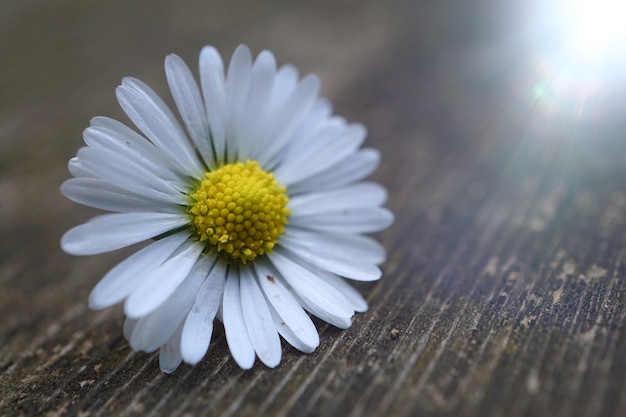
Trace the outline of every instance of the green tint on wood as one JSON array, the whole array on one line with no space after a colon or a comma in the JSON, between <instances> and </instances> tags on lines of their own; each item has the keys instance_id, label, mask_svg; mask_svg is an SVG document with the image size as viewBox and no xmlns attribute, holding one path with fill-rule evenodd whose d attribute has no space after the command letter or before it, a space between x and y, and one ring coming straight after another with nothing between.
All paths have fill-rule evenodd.
<instances>
[{"instance_id":1,"label":"green tint on wood","mask_svg":"<svg viewBox=\"0 0 626 417\"><path fill-rule=\"evenodd\" d=\"M574 95L569 103L552 99L539 70L540 57L528 45L521 11L497 1L463 2L278 2L29 1L5 0L0 7L0 318L0 416L120 415L333 416L617 416L626 415L626 157L624 84L616 82L593 96ZM195 367L183 365L172 375L161 374L155 354L133 353L122 336L123 314L120 307L96 313L86 308L87 295L100 277L131 250L82 259L62 254L58 244L62 232L97 213L66 201L57 189L68 176L65 165L81 144L81 132L93 115L106 115L127 121L115 102L114 88L126 74L145 80L170 102L161 62L167 53L177 52L194 68L201 45L211 43L227 55L243 41L257 53L264 48L273 49L280 63L293 62L304 72L319 72L338 113L369 128L367 145L380 149L384 159L374 178L388 187L396 224L378 236L389 251L382 281L357 285L370 302L370 311L355 316L352 328L342 331L317 321L322 345L309 356L285 345L281 366L272 370L257 362L252 371L239 370L227 351L223 330L218 325L207 357Z\"/></svg>"}]
</instances>

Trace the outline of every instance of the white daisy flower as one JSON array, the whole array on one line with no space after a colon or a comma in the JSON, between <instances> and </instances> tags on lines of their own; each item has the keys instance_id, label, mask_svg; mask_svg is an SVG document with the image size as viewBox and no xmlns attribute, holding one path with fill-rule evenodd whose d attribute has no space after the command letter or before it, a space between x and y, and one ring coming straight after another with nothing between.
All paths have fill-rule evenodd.
<instances>
[{"instance_id":1,"label":"white daisy flower","mask_svg":"<svg viewBox=\"0 0 626 417\"><path fill-rule=\"evenodd\" d=\"M279 335L296 348L310 354L319 344L319 335L307 312L339 328L349 328L353 314L367 310L366 300L345 280L371 281L379 279L386 252L378 242L362 234L383 230L393 222L393 215L383 207L387 192L378 184L363 181L377 166L380 154L374 149L359 149L366 136L365 128L332 115L330 102L318 97L320 82L314 74L300 78L293 65L277 66L272 52L262 51L254 61L247 46L238 46L225 73L221 55L212 47L203 48L199 61L200 85L180 57L172 54L165 59L166 77L183 125L150 87L135 78L125 78L116 91L119 104L142 134L110 118L95 117L84 133L85 145L68 164L72 177L60 187L64 195L78 203L115 213L98 216L66 232L60 246L72 255L90 255L111 251L149 239L154 241L110 270L90 293L89 307L101 310L124 300L124 334L133 349L150 352L160 349L160 368L172 373L182 361L196 365L208 350L215 318L224 323L227 342L235 362L244 370L252 367L257 356L268 367L276 367L282 358Z\"/></svg>"}]
</instances>

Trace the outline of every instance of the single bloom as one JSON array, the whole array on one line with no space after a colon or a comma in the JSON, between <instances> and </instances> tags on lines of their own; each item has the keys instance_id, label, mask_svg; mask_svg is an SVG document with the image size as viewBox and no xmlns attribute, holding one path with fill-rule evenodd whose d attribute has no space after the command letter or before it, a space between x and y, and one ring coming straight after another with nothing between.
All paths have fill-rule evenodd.
<instances>
[{"instance_id":1,"label":"single bloom","mask_svg":"<svg viewBox=\"0 0 626 417\"><path fill-rule=\"evenodd\" d=\"M256 356L268 367L276 367L282 358L280 336L300 351L310 353L319 345L319 337L309 313L339 328L349 328L353 314L367 310L366 300L345 280L372 281L382 277L378 265L385 260L385 250L377 241L363 234L382 230L391 224L394 216L382 206L387 198L384 187L364 180L380 163L377 150L361 147L367 133L364 127L333 115L329 101L318 97L320 82L316 75L299 76L297 69L288 64L278 68L273 53L264 50L254 60L247 46L237 47L225 72L222 58L212 46L202 49L199 60L199 85L181 57L170 55L165 58L166 77L182 123L152 89L135 78L125 78L116 91L118 102L140 133L111 118L95 117L83 135L85 144L68 163L72 177L61 185L62 194L78 203L111 212L94 218L66 232L61 241L62 250L74 255L90 255L111 251L148 240L148 244L110 270L89 295L89 308L102 309L124 301L124 334L134 350L150 352L160 349L160 368L172 373L182 361L196 365L208 351L215 318L222 321L231 355L242 369L252 368Z\"/></svg>"}]
</instances>

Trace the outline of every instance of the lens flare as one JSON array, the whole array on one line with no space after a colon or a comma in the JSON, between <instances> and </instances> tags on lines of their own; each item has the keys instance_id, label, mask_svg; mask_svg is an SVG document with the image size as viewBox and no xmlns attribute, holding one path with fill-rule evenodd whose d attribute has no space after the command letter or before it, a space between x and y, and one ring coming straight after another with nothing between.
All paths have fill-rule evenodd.
<instances>
[{"instance_id":1,"label":"lens flare","mask_svg":"<svg viewBox=\"0 0 626 417\"><path fill-rule=\"evenodd\" d=\"M534 117L548 117L541 120L565 120L578 123L586 121L599 122L606 119L617 110L610 103L623 92L626 83L626 0L535 0L532 4L532 10L529 33L532 44L532 50L529 74L526 83L524 98L531 106Z\"/></svg>"},{"instance_id":2,"label":"lens flare","mask_svg":"<svg viewBox=\"0 0 626 417\"><path fill-rule=\"evenodd\" d=\"M618 54L625 38L626 28L623 21L626 14L626 3L622 0L571 0L563 4L564 12L568 11L567 7L571 8L569 33L571 42L570 46L574 52L584 57Z\"/></svg>"},{"instance_id":3,"label":"lens flare","mask_svg":"<svg viewBox=\"0 0 626 417\"><path fill-rule=\"evenodd\" d=\"M626 15L626 2L622 0L555 0L544 4L535 11L544 15L537 18L546 25L541 32L541 44L550 46L549 54L558 56L579 72L603 72L615 70L624 63L626 56L624 45L626 41L626 25L623 20Z\"/></svg>"}]
</instances>

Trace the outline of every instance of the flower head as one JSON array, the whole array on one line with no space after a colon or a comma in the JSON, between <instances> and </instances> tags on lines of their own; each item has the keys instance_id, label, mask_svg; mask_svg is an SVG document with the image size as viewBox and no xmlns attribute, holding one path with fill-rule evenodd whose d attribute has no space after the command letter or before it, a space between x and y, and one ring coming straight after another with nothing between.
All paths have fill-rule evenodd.
<instances>
[{"instance_id":1,"label":"flower head","mask_svg":"<svg viewBox=\"0 0 626 417\"><path fill-rule=\"evenodd\" d=\"M312 352L319 344L319 335L307 312L341 328L349 328L353 314L367 310L366 300L345 280L372 281L382 276L378 266L385 258L384 248L365 234L389 227L394 217L383 206L387 194L381 185L363 181L377 166L380 154L372 149L359 149L366 135L365 129L333 115L329 102L318 97L319 81L313 74L300 78L296 69L288 64L277 68L273 54L263 50L254 61L247 46L237 47L225 73L222 58L212 46L203 48L199 61L200 85L180 57L171 54L165 61L167 80L183 125L151 88L135 78L125 78L116 91L119 103L141 134L112 119L96 116L84 133L85 145L68 164L73 177L60 187L64 195L78 203L112 212L96 217L68 231L61 240L62 249L73 255L89 255L111 251L146 240L154 241L111 269L90 293L89 306L99 310L123 301L126 318L124 334L133 349L149 352L160 349L160 369L171 373L182 361L195 365L207 352L215 318L223 322L228 345L235 361L244 369L252 367L256 356L269 367L277 366L282 356L279 335L302 352Z\"/></svg>"}]
</instances>

